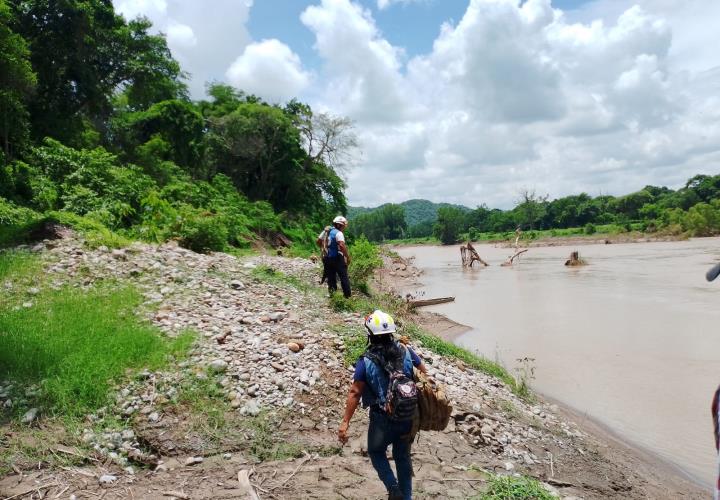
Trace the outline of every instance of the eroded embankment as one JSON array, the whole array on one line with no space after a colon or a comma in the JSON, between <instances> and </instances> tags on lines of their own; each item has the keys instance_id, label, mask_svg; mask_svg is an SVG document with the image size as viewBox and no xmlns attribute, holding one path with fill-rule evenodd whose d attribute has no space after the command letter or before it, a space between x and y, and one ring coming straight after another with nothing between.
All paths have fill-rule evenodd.
<instances>
[{"instance_id":1,"label":"eroded embankment","mask_svg":"<svg viewBox=\"0 0 720 500\"><path fill-rule=\"evenodd\" d=\"M360 312L334 312L317 283L317 266L308 260L261 256L238 259L224 254L200 255L171 245L134 244L125 250L87 249L76 235L32 248L42 261L41 274L13 278L4 287L18 296L18 307L34 307L22 302L29 288L60 288L66 286L88 291L102 284L132 284L146 300L137 313L170 337L192 329L198 337L188 356L160 370L141 370L130 375L113 389L111 403L71 425L42 408L30 427L6 416L2 434L0 495L5 497L88 498L243 498L246 494L238 481L238 472L249 469L251 483L261 498L384 498L385 494L364 452L366 416L359 411L351 425L351 445L340 448L335 437L351 375L347 351L362 335ZM703 494L691 485L629 462L558 415L553 405L523 400L512 393L505 384L459 360L437 354L427 345L415 345L435 378L446 383L455 408L449 428L441 433L421 433L413 448L416 498L469 498L482 494L493 473L520 473L540 479L559 496L567 498L701 498ZM3 380L0 395L23 394L22 380ZM11 404L34 404L30 395Z\"/></svg>"}]
</instances>

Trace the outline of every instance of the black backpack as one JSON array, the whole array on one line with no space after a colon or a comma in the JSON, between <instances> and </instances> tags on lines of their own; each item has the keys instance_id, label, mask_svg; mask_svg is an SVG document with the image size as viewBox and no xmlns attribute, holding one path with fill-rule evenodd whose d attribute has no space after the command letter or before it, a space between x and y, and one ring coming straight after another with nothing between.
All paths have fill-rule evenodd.
<instances>
[{"instance_id":1,"label":"black backpack","mask_svg":"<svg viewBox=\"0 0 720 500\"><path fill-rule=\"evenodd\" d=\"M393 420L400 421L406 421L411 420L415 415L418 404L418 392L413 378L406 375L402 369L397 370L378 355L370 351L366 351L364 355L387 373L389 381L386 391L386 404L384 410L387 415Z\"/></svg>"}]
</instances>

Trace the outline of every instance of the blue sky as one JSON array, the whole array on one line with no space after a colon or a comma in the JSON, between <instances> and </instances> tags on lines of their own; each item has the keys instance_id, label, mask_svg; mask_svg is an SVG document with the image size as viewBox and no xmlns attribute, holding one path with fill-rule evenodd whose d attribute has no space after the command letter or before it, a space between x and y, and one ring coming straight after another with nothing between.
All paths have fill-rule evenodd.
<instances>
[{"instance_id":1,"label":"blue sky","mask_svg":"<svg viewBox=\"0 0 720 500\"><path fill-rule=\"evenodd\" d=\"M524 188L555 197L581 192L621 195L650 184L677 188L696 173L720 173L720 57L717 22L720 17L720 1L710 0L389 0L112 0L118 10L128 17L146 15L167 38L171 51L191 77L189 83L193 98L202 98L207 81L222 81L277 104L296 97L320 112L351 118L359 145L343 168L350 204L369 206L415 198L505 208L513 205Z\"/></svg>"}]
</instances>

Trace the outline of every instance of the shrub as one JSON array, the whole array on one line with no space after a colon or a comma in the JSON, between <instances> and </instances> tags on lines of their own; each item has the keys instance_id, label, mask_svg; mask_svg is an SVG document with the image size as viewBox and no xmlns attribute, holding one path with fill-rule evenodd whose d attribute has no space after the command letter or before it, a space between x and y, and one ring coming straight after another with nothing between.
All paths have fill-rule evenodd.
<instances>
[{"instance_id":1,"label":"shrub","mask_svg":"<svg viewBox=\"0 0 720 500\"><path fill-rule=\"evenodd\" d=\"M210 213L202 213L192 212L183 217L179 231L180 245L196 252L221 251L226 247L226 243L228 239L228 229L220 218Z\"/></svg>"},{"instance_id":2,"label":"shrub","mask_svg":"<svg viewBox=\"0 0 720 500\"><path fill-rule=\"evenodd\" d=\"M596 227L594 224L590 223L589 223L585 225L584 229L584 233L587 235L591 235L596 233Z\"/></svg>"},{"instance_id":3,"label":"shrub","mask_svg":"<svg viewBox=\"0 0 720 500\"><path fill-rule=\"evenodd\" d=\"M352 258L352 262L348 269L348 271L352 287L364 293L368 293L368 280L373 274L375 270L382 266L382 261L377 247L369 242L364 236L360 236L354 243L349 250Z\"/></svg>"}]
</instances>

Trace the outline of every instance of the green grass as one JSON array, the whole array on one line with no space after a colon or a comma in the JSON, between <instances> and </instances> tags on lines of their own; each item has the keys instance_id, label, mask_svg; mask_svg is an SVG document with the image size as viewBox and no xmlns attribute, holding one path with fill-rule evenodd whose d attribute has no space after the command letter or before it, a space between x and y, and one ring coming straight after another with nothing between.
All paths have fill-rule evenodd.
<instances>
[{"instance_id":1,"label":"green grass","mask_svg":"<svg viewBox=\"0 0 720 500\"><path fill-rule=\"evenodd\" d=\"M362 327L355 327L344 325L338 325L332 328L342 339L345 349L343 354L345 365L349 367L353 365L364 352L367 346L367 338L362 329Z\"/></svg>"},{"instance_id":2,"label":"green grass","mask_svg":"<svg viewBox=\"0 0 720 500\"><path fill-rule=\"evenodd\" d=\"M444 340L423 330L414 324L406 324L400 333L407 335L414 341L418 342L424 347L437 354L448 357L457 359L462 361L471 367L489 375L494 376L509 386L517 395L526 398L531 396L529 390L526 385L523 393L517 392L520 388L515 379L506 369L499 364L482 357L452 343Z\"/></svg>"},{"instance_id":3,"label":"green grass","mask_svg":"<svg viewBox=\"0 0 720 500\"><path fill-rule=\"evenodd\" d=\"M213 444L219 444L231 432L235 432L229 424L226 414L229 410L223 390L213 377L201 379L196 378L186 381L179 389L176 403L187 407L191 416L190 429L198 433Z\"/></svg>"},{"instance_id":4,"label":"green grass","mask_svg":"<svg viewBox=\"0 0 720 500\"><path fill-rule=\"evenodd\" d=\"M532 478L524 476L505 476L497 475L489 478L489 485L487 490L474 498L474 500L553 500L557 498L552 495L536 480Z\"/></svg>"},{"instance_id":5,"label":"green grass","mask_svg":"<svg viewBox=\"0 0 720 500\"><path fill-rule=\"evenodd\" d=\"M169 358L181 356L194 341L194 334L187 333L173 340L164 339L156 328L138 318L133 311L142 303L142 297L132 288L115 284L84 291L67 287L59 290L44 290L32 298L32 308L13 307L10 301L0 304L0 378L17 381L21 387L39 383L40 393L24 406L39 406L44 412L59 416L79 417L108 403L108 394L114 381L124 376L127 370L144 368L157 369L166 364ZM0 272L5 278L15 277L32 265L23 254L3 253L0 257ZM16 412L23 411L23 404L16 406Z\"/></svg>"},{"instance_id":6,"label":"green grass","mask_svg":"<svg viewBox=\"0 0 720 500\"><path fill-rule=\"evenodd\" d=\"M269 283L280 286L290 286L300 291L307 292L311 291L314 288L309 283L294 276L288 275L269 266L265 265L261 265L254 268L251 273L253 277L263 282Z\"/></svg>"}]
</instances>

